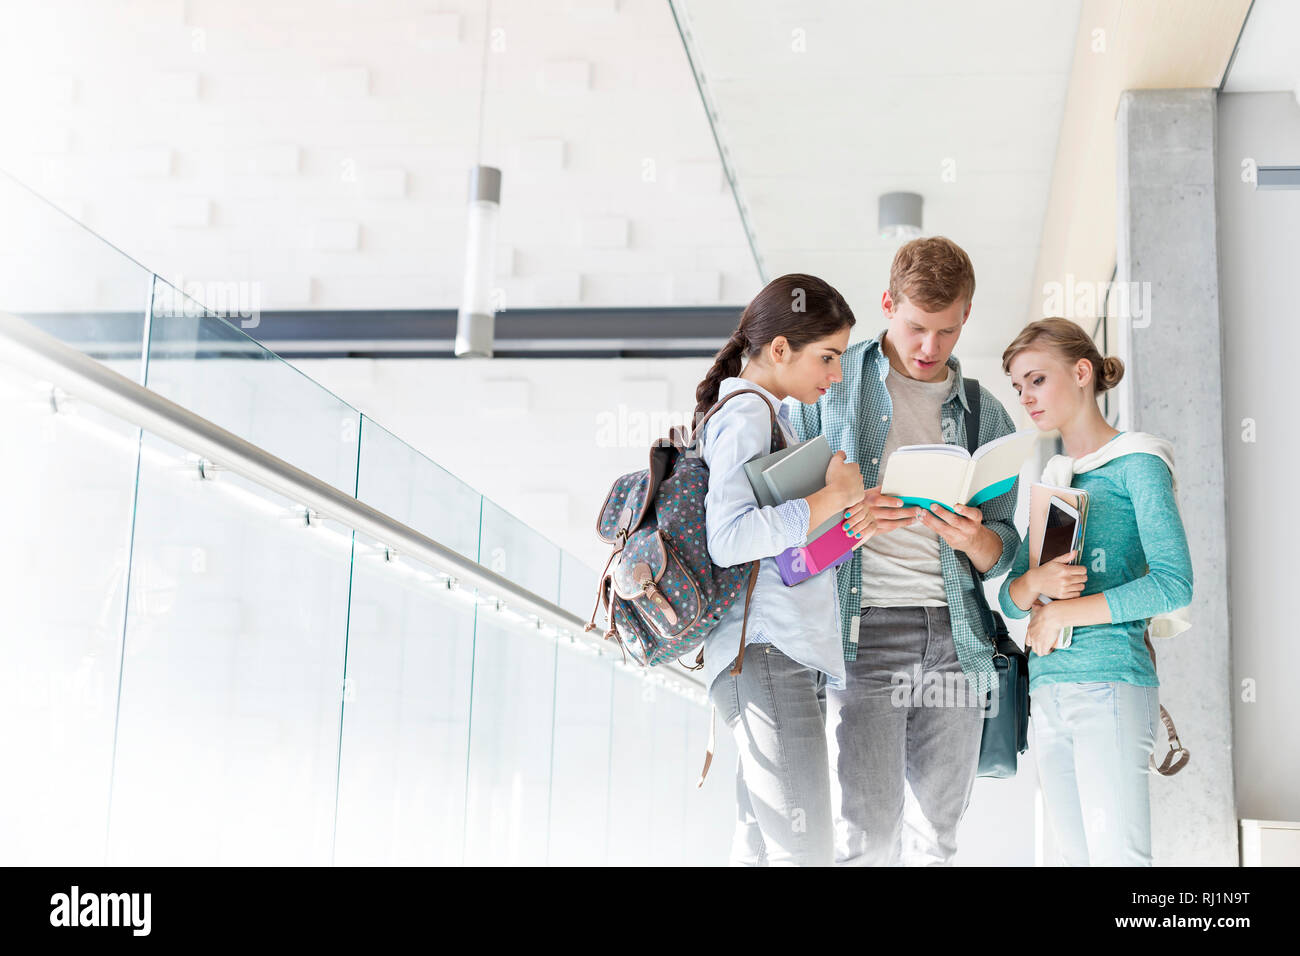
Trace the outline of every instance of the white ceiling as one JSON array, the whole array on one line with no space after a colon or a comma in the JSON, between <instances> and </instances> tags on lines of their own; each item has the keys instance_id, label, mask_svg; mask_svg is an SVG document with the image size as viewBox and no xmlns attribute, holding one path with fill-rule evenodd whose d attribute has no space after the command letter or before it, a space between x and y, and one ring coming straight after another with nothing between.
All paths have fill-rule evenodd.
<instances>
[{"instance_id":1,"label":"white ceiling","mask_svg":"<svg viewBox=\"0 0 1300 956\"><path fill-rule=\"evenodd\" d=\"M13 9L0 43L0 163L156 272L186 282L257 282L262 308L452 308L458 304L463 260L466 174L475 157L485 17L483 0L308 1L304 0L50 0ZM869 336L894 246L876 238L876 200L880 192L905 189L925 195L925 232L949 234L972 253L979 287L962 351L995 354L1031 312L1031 284L1079 11L1078 0L863 2L859 0L748 0L743 9L717 0L677 0L692 37L769 278L787 271L818 272L844 291ZM504 169L498 281L508 307L739 304L753 296L759 278L667 0L492 0L492 22L499 30L488 56L482 159ZM66 263L33 262L5 273L28 278L48 297Z\"/></svg>"},{"instance_id":2,"label":"white ceiling","mask_svg":"<svg viewBox=\"0 0 1300 956\"><path fill-rule=\"evenodd\" d=\"M6 6L0 45L0 164L166 279L258 283L262 308L454 308L459 304L464 256L467 180L478 136L486 2L478 0L45 0ZM667 0L492 0L482 160L504 169L498 277L507 307L743 304L753 294L757 275ZM5 272L7 279L29 277L51 308L94 305L53 302L70 262L25 262Z\"/></svg>"},{"instance_id":3,"label":"white ceiling","mask_svg":"<svg viewBox=\"0 0 1300 956\"><path fill-rule=\"evenodd\" d=\"M1225 92L1294 92L1300 99L1300 4L1294 0L1254 0L1223 87Z\"/></svg>"},{"instance_id":4,"label":"white ceiling","mask_svg":"<svg viewBox=\"0 0 1300 956\"><path fill-rule=\"evenodd\" d=\"M710 0L674 0L689 29L697 67L703 73L767 277L800 270L820 275L844 293L859 320L853 339L871 336L882 326L879 304L896 244L877 237L877 198L883 192L906 190L924 195L924 233L948 235L966 249L976 266L977 292L960 351L995 356L1030 316L1033 275L1081 7L1075 0L1002 0L974 3L928 0L899 2L747 0L743 18L733 5Z\"/></svg>"}]
</instances>

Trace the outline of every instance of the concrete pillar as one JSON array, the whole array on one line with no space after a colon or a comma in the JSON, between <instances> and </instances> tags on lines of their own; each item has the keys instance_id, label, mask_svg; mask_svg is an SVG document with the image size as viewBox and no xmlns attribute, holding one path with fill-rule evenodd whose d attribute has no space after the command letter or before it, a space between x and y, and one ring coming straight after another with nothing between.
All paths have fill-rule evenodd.
<instances>
[{"instance_id":1,"label":"concrete pillar","mask_svg":"<svg viewBox=\"0 0 1300 956\"><path fill-rule=\"evenodd\" d=\"M1210 89L1125 91L1117 113L1118 177L1117 291L1122 309L1127 289L1129 308L1120 316L1119 354L1127 366L1120 396L1120 428L1160 435L1174 444L1182 516L1193 560L1194 597L1189 610L1193 627L1173 639L1155 642L1162 704L1170 711L1192 760L1174 777L1151 776L1153 851L1155 865L1237 865L1238 855L1233 783L1221 355L1215 184L1216 91Z\"/></svg>"}]
</instances>

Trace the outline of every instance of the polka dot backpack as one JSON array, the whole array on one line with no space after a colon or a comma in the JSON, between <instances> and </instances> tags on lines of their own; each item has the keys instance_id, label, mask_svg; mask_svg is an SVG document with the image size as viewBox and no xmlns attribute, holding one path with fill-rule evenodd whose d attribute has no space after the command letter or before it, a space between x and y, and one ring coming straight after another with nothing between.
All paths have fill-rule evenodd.
<instances>
[{"instance_id":1,"label":"polka dot backpack","mask_svg":"<svg viewBox=\"0 0 1300 956\"><path fill-rule=\"evenodd\" d=\"M688 440L682 427L672 429L669 438L659 440L650 448L650 468L620 476L613 484L597 517L597 534L614 549L600 577L595 607L585 631L596 629L596 613L604 606L607 627L603 637L617 641L624 652L645 666L675 661L699 647L693 670L703 668L703 639L744 594L745 608L740 646L734 670L738 674L743 662L748 615L759 562L722 568L711 561L706 543L705 502L708 489L708 468L702 457L692 454L706 422L728 400L757 390L741 388L714 404L696 425ZM787 446L771 405L765 400L772 418L771 445L773 452Z\"/></svg>"}]
</instances>

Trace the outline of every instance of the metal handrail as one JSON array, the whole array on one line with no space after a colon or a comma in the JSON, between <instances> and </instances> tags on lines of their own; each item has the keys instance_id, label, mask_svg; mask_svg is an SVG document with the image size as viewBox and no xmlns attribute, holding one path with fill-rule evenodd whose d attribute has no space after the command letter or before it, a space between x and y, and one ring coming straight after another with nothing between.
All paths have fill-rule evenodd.
<instances>
[{"instance_id":1,"label":"metal handrail","mask_svg":"<svg viewBox=\"0 0 1300 956\"><path fill-rule=\"evenodd\" d=\"M269 452L126 377L14 315L0 311L0 361L19 368L99 408L290 499L349 528L368 535L396 551L448 571L457 578L504 602L508 608L532 614L556 629L601 649L609 647L604 640L583 631L584 622L572 613ZM654 674L698 693L704 685L684 670L661 668Z\"/></svg>"}]
</instances>

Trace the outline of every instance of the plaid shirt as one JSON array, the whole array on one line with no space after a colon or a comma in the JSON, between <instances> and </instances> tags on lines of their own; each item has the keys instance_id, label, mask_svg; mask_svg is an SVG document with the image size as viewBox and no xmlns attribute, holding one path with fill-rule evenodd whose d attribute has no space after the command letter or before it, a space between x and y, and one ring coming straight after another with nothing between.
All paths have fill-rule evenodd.
<instances>
[{"instance_id":1,"label":"plaid shirt","mask_svg":"<svg viewBox=\"0 0 1300 956\"><path fill-rule=\"evenodd\" d=\"M867 488L878 485L881 460L893 404L885 382L891 366L882 347L885 329L872 340L851 345L842 356L843 381L832 385L814 406L792 402L792 422L802 441L823 433L833 451L844 450L849 461L857 461ZM956 651L965 674L991 677L996 673L992 663L992 646L975 599L969 565L940 537L940 561ZM987 582L1008 572L1021 541L1013 522L1019 481L1011 490L982 504L983 523L1003 540L1001 557L981 578ZM859 594L862 573L860 549L855 549L852 559L836 568L844 656L846 660L856 660L861 604ZM946 363L953 369L953 384L941 410L941 433L946 444L966 446L966 398L958 360L951 356ZM981 385L980 445L1015 431L1012 419L998 400Z\"/></svg>"}]
</instances>

